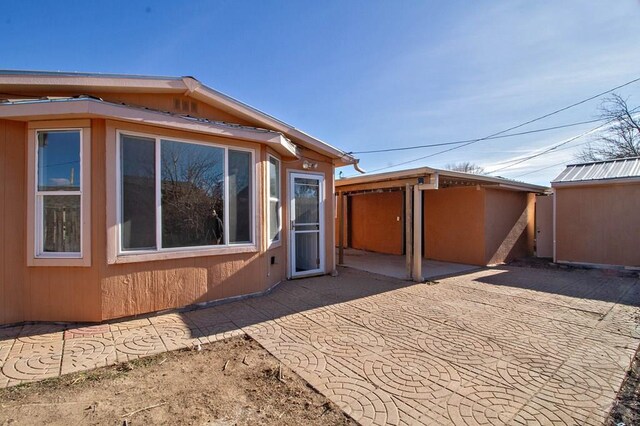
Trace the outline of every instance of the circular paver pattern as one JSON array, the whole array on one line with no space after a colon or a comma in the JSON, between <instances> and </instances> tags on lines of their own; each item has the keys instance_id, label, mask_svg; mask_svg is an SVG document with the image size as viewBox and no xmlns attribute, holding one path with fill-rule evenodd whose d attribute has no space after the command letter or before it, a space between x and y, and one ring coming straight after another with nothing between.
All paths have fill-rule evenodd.
<instances>
[{"instance_id":1,"label":"circular paver pattern","mask_svg":"<svg viewBox=\"0 0 640 426\"><path fill-rule=\"evenodd\" d=\"M503 356L502 348L497 343L490 340L485 337L466 332L453 327L437 329L442 333L428 335L424 334L418 337L418 344L421 349L430 354L458 363L465 365L481 365L486 363L491 358L496 359Z\"/></svg>"},{"instance_id":2,"label":"circular paver pattern","mask_svg":"<svg viewBox=\"0 0 640 426\"><path fill-rule=\"evenodd\" d=\"M594 371L578 367L573 368L569 366L565 366L556 371L538 395L540 399L544 400L568 407L588 409L602 409L608 405L615 396L616 390L601 375Z\"/></svg>"},{"instance_id":3,"label":"circular paver pattern","mask_svg":"<svg viewBox=\"0 0 640 426\"><path fill-rule=\"evenodd\" d=\"M399 413L397 407L389 395L382 391L376 388L370 383L360 379L334 376L329 378L328 383L319 386L319 390L328 397L350 416L363 425L399 425Z\"/></svg>"},{"instance_id":4,"label":"circular paver pattern","mask_svg":"<svg viewBox=\"0 0 640 426\"><path fill-rule=\"evenodd\" d=\"M161 338L155 331L150 329L150 327L146 327L141 329L131 330L115 339L116 350L127 355L142 356L158 353L166 350Z\"/></svg>"},{"instance_id":5,"label":"circular paver pattern","mask_svg":"<svg viewBox=\"0 0 640 426\"><path fill-rule=\"evenodd\" d=\"M23 356L9 357L2 366L2 374L11 379L23 381L28 381L42 379L48 377L53 377L59 374L60 365L62 357L62 351L55 348L51 348L41 352L28 352Z\"/></svg>"},{"instance_id":6,"label":"circular paver pattern","mask_svg":"<svg viewBox=\"0 0 640 426\"><path fill-rule=\"evenodd\" d=\"M310 340L314 348L328 355L344 357L357 357L369 351L384 347L385 343L384 339L379 335L363 327L359 327L354 325L329 325L319 330L313 330L310 337Z\"/></svg>"},{"instance_id":7,"label":"circular paver pattern","mask_svg":"<svg viewBox=\"0 0 640 426\"><path fill-rule=\"evenodd\" d=\"M313 351L307 346L301 344L285 343L279 343L274 345L270 351L280 359L283 359L288 366L293 369L299 369L320 375L325 371L327 364L325 356L320 351Z\"/></svg>"},{"instance_id":8,"label":"circular paver pattern","mask_svg":"<svg viewBox=\"0 0 640 426\"><path fill-rule=\"evenodd\" d=\"M524 405L527 401L527 395L512 389L493 386L478 385L467 389L464 396L459 394L453 394L447 404L447 411L452 424L459 425L471 425L476 426L483 425L497 425L507 423Z\"/></svg>"},{"instance_id":9,"label":"circular paver pattern","mask_svg":"<svg viewBox=\"0 0 640 426\"><path fill-rule=\"evenodd\" d=\"M449 394L449 389L459 387L461 379L454 366L441 359L423 353L405 350L389 350L374 358L365 359L364 370L368 379L378 387L391 394L401 397L407 397L413 399L428 400L440 398Z\"/></svg>"}]
</instances>

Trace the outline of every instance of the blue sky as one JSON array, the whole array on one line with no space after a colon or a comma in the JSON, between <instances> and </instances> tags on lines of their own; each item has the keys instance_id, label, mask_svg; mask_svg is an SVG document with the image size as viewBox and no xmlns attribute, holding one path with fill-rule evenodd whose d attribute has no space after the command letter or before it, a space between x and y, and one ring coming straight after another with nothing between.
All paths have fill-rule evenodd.
<instances>
[{"instance_id":1,"label":"blue sky","mask_svg":"<svg viewBox=\"0 0 640 426\"><path fill-rule=\"evenodd\" d=\"M480 138L544 114L640 76L640 3L636 0L598 1L393 1L333 1L311 2L278 1L98 2L76 1L35 2L4 0L0 17L0 68L164 75L192 75L210 86L258 108L348 152ZM491 171L512 160L584 132L598 124L590 124L527 136L486 141L402 167L439 166L469 160ZM502 176L546 185L563 167L557 163L572 162L583 137L564 149L498 172ZM374 170L437 152L441 147L422 150L360 156L363 168ZM594 119L599 102L594 101L518 130L526 130ZM640 82L620 90L633 106L640 105ZM351 168L344 168L345 176L356 174Z\"/></svg>"}]
</instances>

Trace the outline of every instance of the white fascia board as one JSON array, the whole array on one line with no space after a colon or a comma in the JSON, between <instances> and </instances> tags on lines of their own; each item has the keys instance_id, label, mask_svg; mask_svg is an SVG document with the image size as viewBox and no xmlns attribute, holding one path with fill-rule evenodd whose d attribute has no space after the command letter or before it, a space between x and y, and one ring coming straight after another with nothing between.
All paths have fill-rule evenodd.
<instances>
[{"instance_id":1,"label":"white fascia board","mask_svg":"<svg viewBox=\"0 0 640 426\"><path fill-rule=\"evenodd\" d=\"M83 100L38 102L14 104L0 104L0 118L19 120L50 119L65 116L110 118L128 122L188 131L233 139L262 143L268 145L285 158L290 159L295 159L299 158L296 146L280 133L273 131L221 125L183 118L178 116L121 105L111 104L96 100L84 99Z\"/></svg>"},{"instance_id":2,"label":"white fascia board","mask_svg":"<svg viewBox=\"0 0 640 426\"><path fill-rule=\"evenodd\" d=\"M184 93L186 89L185 83L181 79L163 78L123 77L92 75L54 75L18 74L0 74L0 88L5 87L30 89L50 88L55 89L76 89L97 92L116 91L140 93L144 92L151 93Z\"/></svg>"}]
</instances>

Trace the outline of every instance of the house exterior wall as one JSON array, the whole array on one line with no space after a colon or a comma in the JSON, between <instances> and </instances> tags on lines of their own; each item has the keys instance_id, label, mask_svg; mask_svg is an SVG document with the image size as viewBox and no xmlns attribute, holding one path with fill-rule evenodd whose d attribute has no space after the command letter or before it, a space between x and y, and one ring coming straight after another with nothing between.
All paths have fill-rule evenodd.
<instances>
[{"instance_id":1,"label":"house exterior wall","mask_svg":"<svg viewBox=\"0 0 640 426\"><path fill-rule=\"evenodd\" d=\"M351 196L350 227L351 244L352 248L382 253L399 255L403 254L403 236L404 230L403 207L403 193L399 191L394 192L370 193Z\"/></svg>"},{"instance_id":2,"label":"house exterior wall","mask_svg":"<svg viewBox=\"0 0 640 426\"><path fill-rule=\"evenodd\" d=\"M534 247L535 195L529 193L485 188L485 195L485 246L484 253L485 264L495 264L509 261L518 257L532 256Z\"/></svg>"},{"instance_id":3,"label":"house exterior wall","mask_svg":"<svg viewBox=\"0 0 640 426\"><path fill-rule=\"evenodd\" d=\"M556 207L556 261L609 265L640 266L640 186L639 182L629 184L601 184L592 186L582 185L567 187L555 187Z\"/></svg>"},{"instance_id":4,"label":"house exterior wall","mask_svg":"<svg viewBox=\"0 0 640 426\"><path fill-rule=\"evenodd\" d=\"M302 160L282 164L281 175L282 233L281 242L270 247L266 239L267 234L265 181L268 149L264 146L164 129L98 119L91 119L91 267L47 266L28 266L26 249L27 211L27 123L0 119L0 198L4 201L0 206L0 324L28 321L82 321L93 322L135 315L263 291L287 277L287 180L289 171L303 171ZM115 184L108 179L113 176L115 165L107 160L115 128L133 130L151 134L201 141L215 141L230 146L253 147L258 161L254 190L256 194L255 213L257 250L245 253L206 255L183 258L122 263L108 263L109 234L113 232L108 221L108 210L117 208L108 202L108 193ZM333 220L334 216L333 167L331 160L310 150L303 150L304 158L317 162L317 171L325 176L325 272L330 273L335 267L333 255Z\"/></svg>"},{"instance_id":5,"label":"house exterior wall","mask_svg":"<svg viewBox=\"0 0 640 426\"><path fill-rule=\"evenodd\" d=\"M485 209L485 191L481 188L475 187L458 187L424 191L423 195L424 227L423 225L424 253L425 258L443 261L479 265L485 265L485 229L484 225Z\"/></svg>"}]
</instances>

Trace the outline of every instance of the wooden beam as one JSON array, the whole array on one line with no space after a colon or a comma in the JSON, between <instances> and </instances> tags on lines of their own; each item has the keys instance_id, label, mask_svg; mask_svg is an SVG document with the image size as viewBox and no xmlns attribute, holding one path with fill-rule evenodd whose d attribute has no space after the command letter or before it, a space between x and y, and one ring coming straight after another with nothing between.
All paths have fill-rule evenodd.
<instances>
[{"instance_id":1,"label":"wooden beam","mask_svg":"<svg viewBox=\"0 0 640 426\"><path fill-rule=\"evenodd\" d=\"M344 232L345 218L346 200L347 196L339 192L339 209L338 213L339 221L339 249L338 264L343 266L344 262Z\"/></svg>"},{"instance_id":2,"label":"wooden beam","mask_svg":"<svg viewBox=\"0 0 640 426\"><path fill-rule=\"evenodd\" d=\"M405 192L405 245L406 267L406 275L409 280L413 277L412 273L413 233L413 186L409 184L406 184L404 194Z\"/></svg>"},{"instance_id":3,"label":"wooden beam","mask_svg":"<svg viewBox=\"0 0 640 426\"><path fill-rule=\"evenodd\" d=\"M422 271L422 197L423 199L422 192L418 186L414 186L413 191L413 252L412 277L414 282L423 282Z\"/></svg>"}]
</instances>

